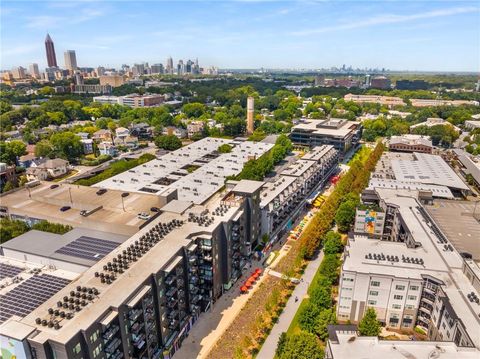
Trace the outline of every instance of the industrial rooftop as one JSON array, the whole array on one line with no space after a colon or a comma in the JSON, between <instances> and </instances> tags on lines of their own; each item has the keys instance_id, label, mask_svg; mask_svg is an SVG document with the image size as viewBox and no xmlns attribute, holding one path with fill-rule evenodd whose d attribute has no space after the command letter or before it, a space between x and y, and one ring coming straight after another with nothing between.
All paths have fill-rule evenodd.
<instances>
[{"instance_id":1,"label":"industrial rooftop","mask_svg":"<svg viewBox=\"0 0 480 359\"><path fill-rule=\"evenodd\" d=\"M177 189L178 200L189 201L199 205L204 202L223 186L227 177L240 173L243 168L244 163L251 159L258 158L272 148L273 144L260 142L242 141L214 138L206 138L164 155L158 159L146 163L94 185L96 187L142 193L152 193L159 194L165 191ZM218 147L224 144L229 144L233 147L231 153L218 153Z\"/></svg>"}]
</instances>

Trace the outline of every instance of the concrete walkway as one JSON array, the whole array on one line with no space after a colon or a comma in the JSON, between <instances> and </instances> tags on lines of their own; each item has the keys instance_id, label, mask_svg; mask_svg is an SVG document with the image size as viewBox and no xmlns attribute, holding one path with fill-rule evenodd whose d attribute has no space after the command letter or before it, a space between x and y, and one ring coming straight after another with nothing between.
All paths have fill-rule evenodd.
<instances>
[{"instance_id":1,"label":"concrete walkway","mask_svg":"<svg viewBox=\"0 0 480 359\"><path fill-rule=\"evenodd\" d=\"M317 271L323 258L323 251L321 251L317 257L308 264L302 278L303 279L295 288L282 313L279 318L278 322L275 324L257 356L258 359L272 359L274 356L278 341L282 332L286 332L288 329L303 299L307 294L307 290ZM298 301L294 301L297 296Z\"/></svg>"},{"instance_id":2,"label":"concrete walkway","mask_svg":"<svg viewBox=\"0 0 480 359\"><path fill-rule=\"evenodd\" d=\"M245 272L242 277L235 283L233 287L220 298L218 300L210 311L202 313L190 332L188 336L183 342L179 350L175 353L174 358L179 359L190 359L195 358L199 359L208 358L208 355L222 335L228 328L259 286L268 276L269 269L266 269L252 288L247 294L241 294L239 288L250 275L251 271L255 268L263 268L260 262L254 262L251 269ZM283 249L271 265L274 265L289 252Z\"/></svg>"}]
</instances>

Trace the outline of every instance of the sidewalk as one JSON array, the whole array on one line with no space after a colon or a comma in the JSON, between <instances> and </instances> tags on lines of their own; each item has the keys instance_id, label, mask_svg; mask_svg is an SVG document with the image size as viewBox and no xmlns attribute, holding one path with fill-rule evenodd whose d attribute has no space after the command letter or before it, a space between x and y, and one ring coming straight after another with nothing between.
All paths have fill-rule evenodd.
<instances>
[{"instance_id":1,"label":"sidewalk","mask_svg":"<svg viewBox=\"0 0 480 359\"><path fill-rule=\"evenodd\" d=\"M278 341L282 332L286 332L288 329L304 297L306 296L308 287L313 279L319 267L324 255L322 250L317 257L308 264L302 277L303 281L298 284L295 288L282 313L279 318L278 322L275 324L257 356L258 359L272 359L274 356ZM295 303L295 297L298 297L298 301Z\"/></svg>"},{"instance_id":2,"label":"sidewalk","mask_svg":"<svg viewBox=\"0 0 480 359\"><path fill-rule=\"evenodd\" d=\"M247 294L240 294L240 287L250 274L251 270L249 270L237 281L233 287L220 298L214 305L212 310L205 313L202 313L190 332L188 336L183 342L179 350L175 353L174 358L179 359L206 358L215 345L218 340L233 321L259 286L269 274L267 269ZM276 264L288 251L282 250L275 260L273 264ZM252 270L257 267L263 268L260 263L256 262L252 266Z\"/></svg>"}]
</instances>

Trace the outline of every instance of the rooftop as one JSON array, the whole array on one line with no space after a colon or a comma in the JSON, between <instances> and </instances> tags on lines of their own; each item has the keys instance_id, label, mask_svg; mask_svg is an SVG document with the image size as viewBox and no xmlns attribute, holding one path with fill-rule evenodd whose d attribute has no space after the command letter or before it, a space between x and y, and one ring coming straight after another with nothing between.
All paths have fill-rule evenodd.
<instances>
[{"instance_id":1,"label":"rooftop","mask_svg":"<svg viewBox=\"0 0 480 359\"><path fill-rule=\"evenodd\" d=\"M368 337L358 336L357 332L349 330L342 330L339 325L336 334L336 341L329 340L329 347L335 359L347 358L356 359L382 359L386 358L391 359L402 359L409 358L428 359L432 358L449 359L463 358L466 359L475 359L479 357L479 351L474 348L464 348L458 347L452 342L407 341L402 341L380 340L376 337Z\"/></svg>"},{"instance_id":2,"label":"rooftop","mask_svg":"<svg viewBox=\"0 0 480 359\"><path fill-rule=\"evenodd\" d=\"M167 154L158 159L150 161L99 183L95 187L114 189L120 189L133 192L144 193L160 193L168 189L176 189L178 193L178 200L189 201L198 204L203 203L224 185L225 179L229 176L239 174L243 168L244 163L250 159L259 157L272 148L272 144L259 142L239 141L216 138L206 138ZM228 153L222 154L217 151L218 147L223 144L229 144L233 146L232 151Z\"/></svg>"},{"instance_id":3,"label":"rooftop","mask_svg":"<svg viewBox=\"0 0 480 359\"><path fill-rule=\"evenodd\" d=\"M150 207L160 207L160 201L158 197L152 194L144 193L131 193L126 197L122 197L124 191L118 190L109 190L102 195L97 195L98 188L61 183L55 188L51 188L52 183L44 182L40 185L32 188L24 188L1 197L1 206L8 208L8 212L13 218L18 217L36 219L42 219L75 227L91 227L101 231L130 235L134 234L144 222L136 216L141 212L150 212ZM91 215L83 216L79 213L83 210L91 211ZM71 206L68 211L59 211L62 206Z\"/></svg>"},{"instance_id":4,"label":"rooftop","mask_svg":"<svg viewBox=\"0 0 480 359\"><path fill-rule=\"evenodd\" d=\"M430 138L431 137L418 135L410 134L404 134L406 135L398 136L392 136L390 139L389 143L390 145L394 144L415 145L422 145L432 147L432 142Z\"/></svg>"},{"instance_id":5,"label":"rooftop","mask_svg":"<svg viewBox=\"0 0 480 359\"><path fill-rule=\"evenodd\" d=\"M452 189L469 190L469 188L455 172L440 156L421 153L409 153L385 152L377 164L375 171L372 175L372 179L396 180L400 182L448 187Z\"/></svg>"},{"instance_id":6,"label":"rooftop","mask_svg":"<svg viewBox=\"0 0 480 359\"><path fill-rule=\"evenodd\" d=\"M76 228L62 235L35 230L29 231L1 245L2 248L52 259L88 267L94 264L104 256L123 242L129 237L85 228Z\"/></svg>"},{"instance_id":7,"label":"rooftop","mask_svg":"<svg viewBox=\"0 0 480 359\"><path fill-rule=\"evenodd\" d=\"M398 242L381 241L363 236L356 236L350 240L346 250L347 255L342 267L342 271L349 271L381 276L386 275L403 278L409 278L421 280L425 275L429 275L443 282L442 288L448 295L450 303L463 322L469 335L478 348L480 344L480 328L479 305L468 300L467 295L472 292L477 292L463 272L463 259L456 249L445 250L445 245L438 234L432 229L432 225L422 214L420 205L416 200L414 194L408 195L391 190L376 189L382 200L397 206L402 219L415 241L421 244L418 248L408 248L404 243ZM387 260L369 259L369 254L382 254L386 257L395 257L399 260ZM403 260L404 257L418 260Z\"/></svg>"},{"instance_id":8,"label":"rooftop","mask_svg":"<svg viewBox=\"0 0 480 359\"><path fill-rule=\"evenodd\" d=\"M347 136L357 129L360 122L356 121L349 121L342 119L317 120L313 119L304 119L306 118L300 120L300 121L297 125L293 126L292 131L305 132L312 133L320 135L331 136L343 138Z\"/></svg>"},{"instance_id":9,"label":"rooftop","mask_svg":"<svg viewBox=\"0 0 480 359\"><path fill-rule=\"evenodd\" d=\"M21 331L28 332L38 328L38 333L30 339L41 344L48 339L61 343L66 343L80 330L86 330L91 324L93 319L102 318L113 308L115 308L137 296L144 288L142 282L152 274L162 270L168 270L172 262L176 260L176 255L182 248L191 244L193 239L199 236L208 236L222 222L237 215L240 207L227 205L226 210L219 213L214 210L223 202L226 192L216 194L204 205L195 205L182 214L167 212L162 213L150 223L111 252L51 298L46 301L34 311L20 321ZM167 224L174 220L179 222L144 254L140 260L130 263L129 268L122 274L118 274L118 278L110 284L102 283L99 278L95 276L95 272L102 272L105 264L111 261L124 250L142 237L160 223ZM77 286L98 289L98 294L80 311L75 313L71 320L60 319L60 328L56 329L43 326L36 324L36 318L47 318L49 308L55 307L57 302L64 296L75 290ZM213 221L203 224L189 220L191 215L197 215L201 213L211 213L207 216ZM0 332L5 329L0 328Z\"/></svg>"}]
</instances>

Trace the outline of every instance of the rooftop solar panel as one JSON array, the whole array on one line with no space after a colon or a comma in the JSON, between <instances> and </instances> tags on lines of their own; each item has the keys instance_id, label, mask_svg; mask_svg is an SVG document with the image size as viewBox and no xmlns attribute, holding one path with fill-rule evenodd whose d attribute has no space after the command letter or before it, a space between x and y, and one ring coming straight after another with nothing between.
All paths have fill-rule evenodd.
<instances>
[{"instance_id":1,"label":"rooftop solar panel","mask_svg":"<svg viewBox=\"0 0 480 359\"><path fill-rule=\"evenodd\" d=\"M84 236L82 236L63 247L57 250L55 253L62 254L84 259L90 260L97 261L102 258L109 253L119 245L119 243L112 241L101 239Z\"/></svg>"},{"instance_id":2,"label":"rooftop solar panel","mask_svg":"<svg viewBox=\"0 0 480 359\"><path fill-rule=\"evenodd\" d=\"M69 280L46 274L36 275L26 280L4 295L0 295L0 304L1 308L0 313L0 324L2 323L14 315L24 317L34 310L59 291L69 283Z\"/></svg>"},{"instance_id":3,"label":"rooftop solar panel","mask_svg":"<svg viewBox=\"0 0 480 359\"><path fill-rule=\"evenodd\" d=\"M0 280L1 280L8 277L14 277L23 271L23 269L22 268L11 265L4 263L0 263Z\"/></svg>"}]
</instances>

